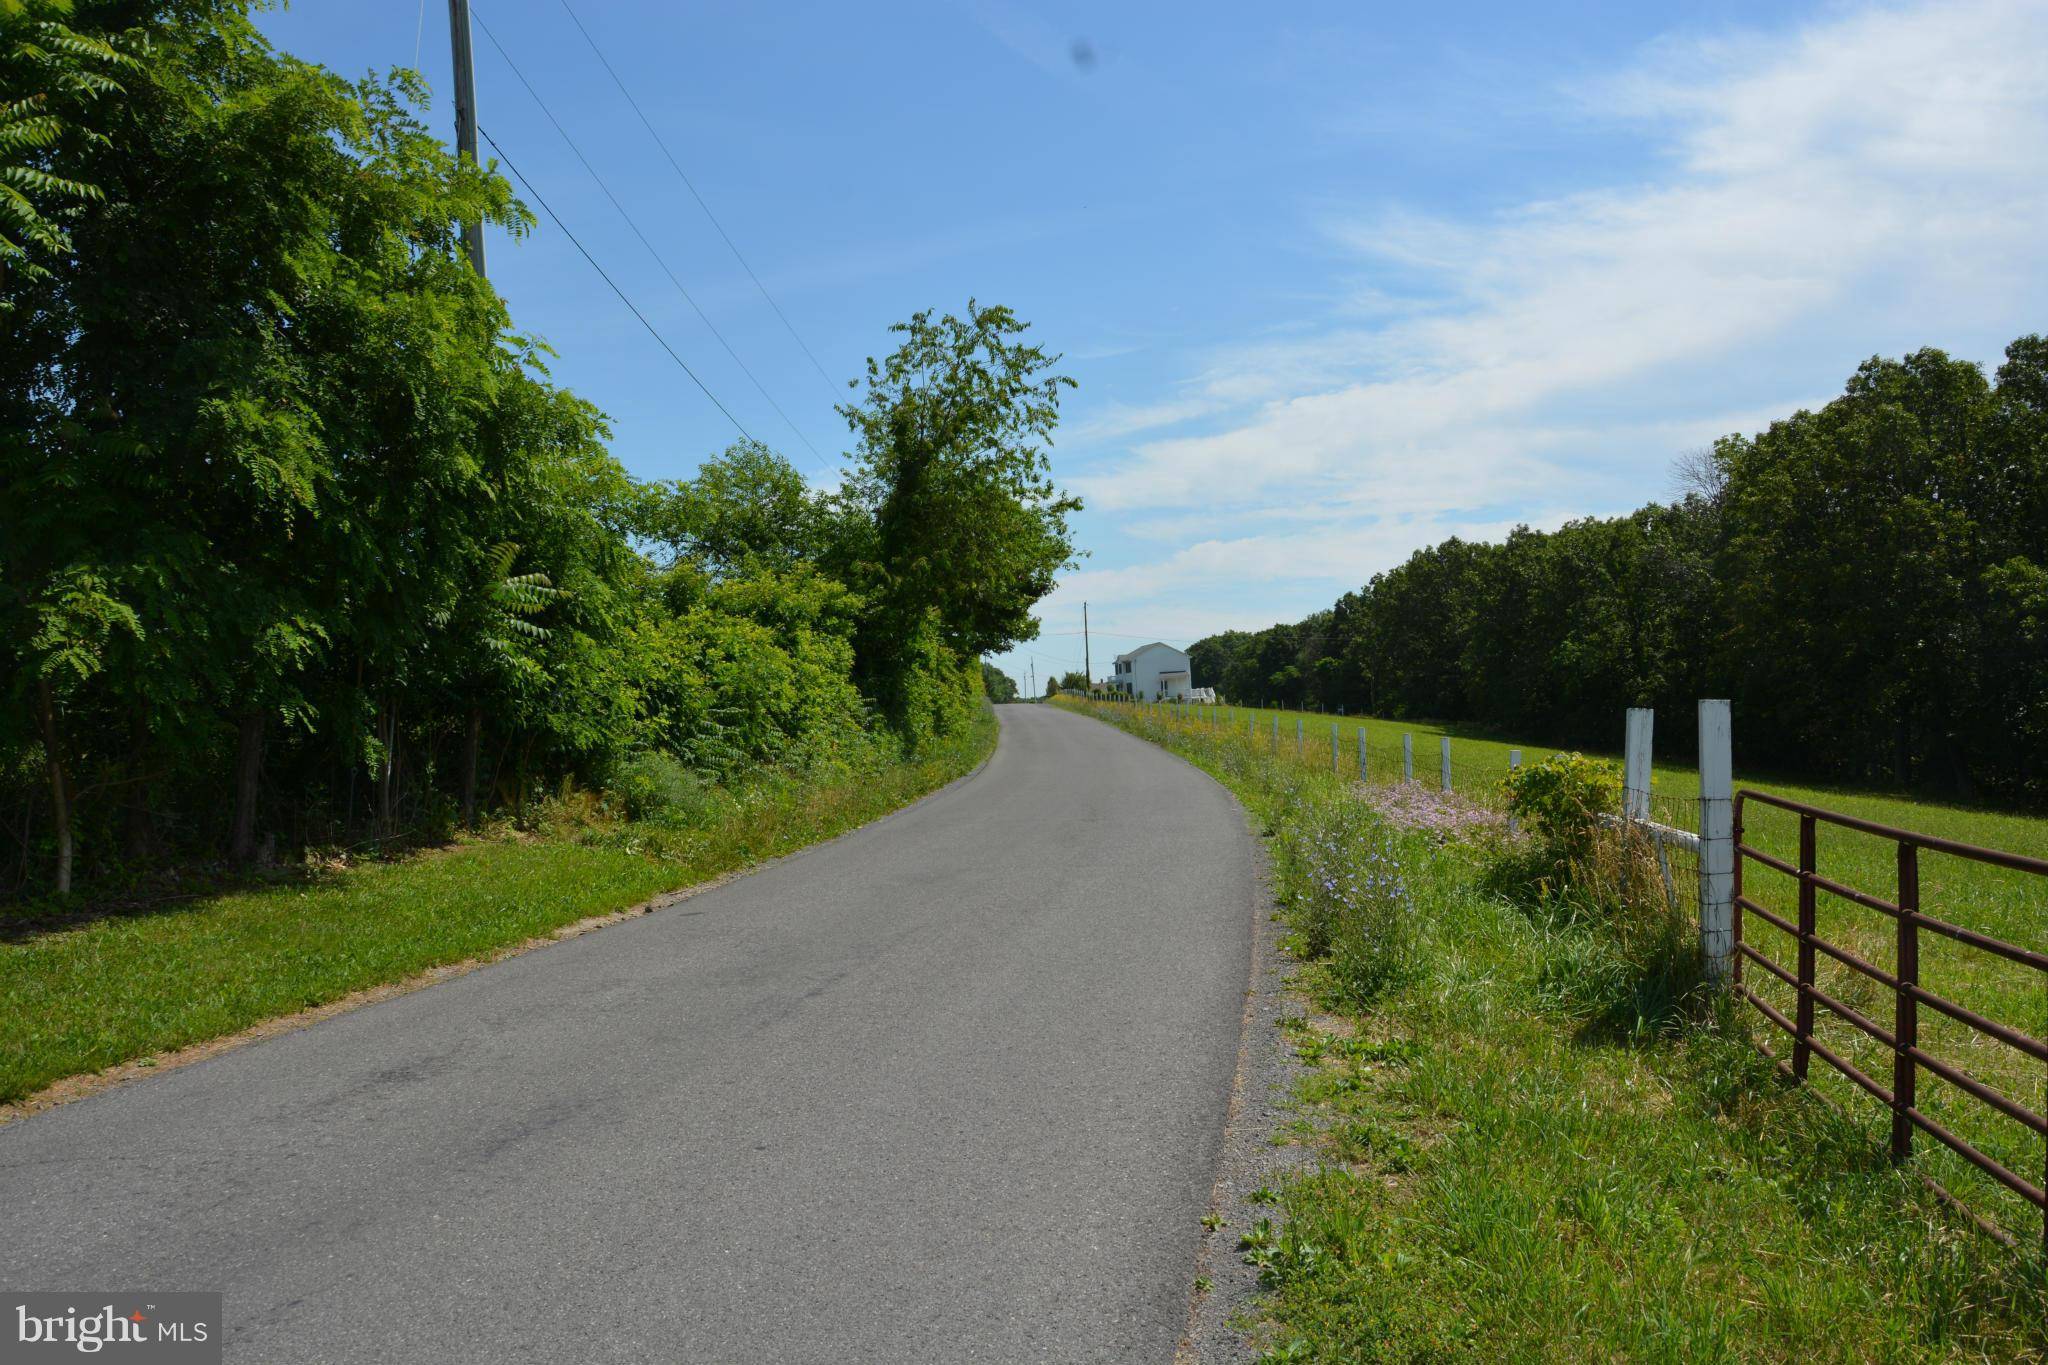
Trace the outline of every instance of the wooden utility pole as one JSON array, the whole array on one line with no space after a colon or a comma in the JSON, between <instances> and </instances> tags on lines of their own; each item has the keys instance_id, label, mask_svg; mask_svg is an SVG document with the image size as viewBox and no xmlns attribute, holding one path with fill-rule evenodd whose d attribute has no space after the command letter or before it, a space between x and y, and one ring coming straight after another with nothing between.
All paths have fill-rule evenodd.
<instances>
[{"instance_id":1,"label":"wooden utility pole","mask_svg":"<svg viewBox=\"0 0 2048 1365\"><path fill-rule=\"evenodd\" d=\"M479 164L478 125L474 86L469 0L449 0L452 57L455 93L456 139L459 158L465 158L472 164ZM461 776L464 826L475 829L477 780L483 718L482 708L472 705L465 728ZM472 221L463 224L464 243L470 263L480 278L487 277L482 222Z\"/></svg>"},{"instance_id":2,"label":"wooden utility pole","mask_svg":"<svg viewBox=\"0 0 2048 1365\"><path fill-rule=\"evenodd\" d=\"M474 88L470 14L468 0L450 0L451 44L455 89L456 140L459 156L478 164L478 123ZM473 268L481 276L486 274L484 246L481 221L466 222L463 229L465 246Z\"/></svg>"},{"instance_id":3,"label":"wooden utility pole","mask_svg":"<svg viewBox=\"0 0 2048 1365\"><path fill-rule=\"evenodd\" d=\"M1084 676L1088 690L1092 693L1093 684L1092 671L1092 663L1089 647L1088 604L1084 601L1083 607L1084 619Z\"/></svg>"}]
</instances>

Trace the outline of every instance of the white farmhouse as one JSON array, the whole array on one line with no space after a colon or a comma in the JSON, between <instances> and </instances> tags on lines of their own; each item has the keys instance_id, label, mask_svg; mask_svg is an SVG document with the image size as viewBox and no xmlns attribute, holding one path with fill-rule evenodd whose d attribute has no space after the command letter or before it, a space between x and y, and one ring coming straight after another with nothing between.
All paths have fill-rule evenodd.
<instances>
[{"instance_id":1,"label":"white farmhouse","mask_svg":"<svg viewBox=\"0 0 2048 1365\"><path fill-rule=\"evenodd\" d=\"M1108 682L1109 689L1141 700L1185 699L1191 691L1190 659L1186 652L1155 641L1116 658L1112 677Z\"/></svg>"}]
</instances>

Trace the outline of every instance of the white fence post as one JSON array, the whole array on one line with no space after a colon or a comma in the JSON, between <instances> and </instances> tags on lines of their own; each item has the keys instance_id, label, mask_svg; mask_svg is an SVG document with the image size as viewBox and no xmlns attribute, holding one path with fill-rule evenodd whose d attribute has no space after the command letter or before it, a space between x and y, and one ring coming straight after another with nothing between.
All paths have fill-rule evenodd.
<instances>
[{"instance_id":1,"label":"white fence post","mask_svg":"<svg viewBox=\"0 0 2048 1365\"><path fill-rule=\"evenodd\" d=\"M1366 732L1363 726L1357 729L1358 759L1358 772L1359 780L1363 785L1368 780Z\"/></svg>"},{"instance_id":2,"label":"white fence post","mask_svg":"<svg viewBox=\"0 0 2048 1365\"><path fill-rule=\"evenodd\" d=\"M1412 782L1414 778L1413 763L1413 734L1404 732L1402 736L1403 766L1403 771L1402 775L1404 782Z\"/></svg>"},{"instance_id":3,"label":"white fence post","mask_svg":"<svg viewBox=\"0 0 2048 1365\"><path fill-rule=\"evenodd\" d=\"M1339 726L1332 722L1330 734L1330 742L1331 758L1333 775L1340 772L1340 747Z\"/></svg>"},{"instance_id":4,"label":"white fence post","mask_svg":"<svg viewBox=\"0 0 2048 1365\"><path fill-rule=\"evenodd\" d=\"M1508 757L1508 765L1511 773L1519 768L1521 764L1521 751L1517 749L1510 749ZM1519 825L1518 818L1513 814L1511 808L1507 822L1507 827L1510 834L1518 833Z\"/></svg>"},{"instance_id":5,"label":"white fence post","mask_svg":"<svg viewBox=\"0 0 2048 1365\"><path fill-rule=\"evenodd\" d=\"M1296 729L1297 747L1297 758L1302 757L1304 750L1304 719L1297 715Z\"/></svg>"},{"instance_id":6,"label":"white fence post","mask_svg":"<svg viewBox=\"0 0 2048 1365\"><path fill-rule=\"evenodd\" d=\"M1451 744L1448 736L1440 736L1440 782L1442 791L1447 792L1452 790Z\"/></svg>"},{"instance_id":7,"label":"white fence post","mask_svg":"<svg viewBox=\"0 0 2048 1365\"><path fill-rule=\"evenodd\" d=\"M1733 891L1735 874L1731 706L1728 700L1701 700L1698 709L1699 747L1699 891L1700 937L1709 980L1723 984L1731 979L1735 956Z\"/></svg>"},{"instance_id":8,"label":"white fence post","mask_svg":"<svg viewBox=\"0 0 2048 1365\"><path fill-rule=\"evenodd\" d=\"M1647 821L1650 815L1651 759L1654 712L1651 708L1628 708L1625 720L1625 758L1624 817L1630 820Z\"/></svg>"},{"instance_id":9,"label":"white fence post","mask_svg":"<svg viewBox=\"0 0 2048 1365\"><path fill-rule=\"evenodd\" d=\"M1279 748L1281 731L1280 718L1277 712L1273 716L1273 745L1276 755Z\"/></svg>"}]
</instances>

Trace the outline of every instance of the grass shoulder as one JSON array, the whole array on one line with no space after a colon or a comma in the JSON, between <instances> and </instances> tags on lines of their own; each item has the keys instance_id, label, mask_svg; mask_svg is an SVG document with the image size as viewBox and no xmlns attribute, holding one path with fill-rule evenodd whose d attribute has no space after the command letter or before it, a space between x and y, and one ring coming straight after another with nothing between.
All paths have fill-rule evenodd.
<instances>
[{"instance_id":1,"label":"grass shoulder","mask_svg":"<svg viewBox=\"0 0 2048 1365\"><path fill-rule=\"evenodd\" d=\"M1260 1268L1265 1294L1254 1329L1270 1360L1336 1361L1441 1359L1848 1360L2040 1359L2048 1355L2039 1257L1992 1244L1886 1159L1878 1128L1781 1082L1749 1044L1746 1018L1677 983L1685 937L1514 894L1509 851L1434 831L1401 829L1369 812L1349 783L1231 733L1124 707L1088 710L1179 752L1229 785L1270 834L1276 883L1309 1014L1285 1039L1309 1066L1285 1134L1311 1157L1278 1191L1270 1220L1241 1231L1241 1253Z\"/></svg>"},{"instance_id":2,"label":"grass shoulder","mask_svg":"<svg viewBox=\"0 0 2048 1365\"><path fill-rule=\"evenodd\" d=\"M60 1080L221 1038L260 1023L498 952L833 837L910 803L984 762L997 740L994 717L984 713L968 733L931 753L827 776L762 773L732 786L694 790L688 804L637 820L622 819L595 797L575 794L548 804L525 831L510 830L386 862L315 872L275 884L204 895L145 911L43 923L19 917L0 942L0 1104L19 1101Z\"/></svg>"}]
</instances>

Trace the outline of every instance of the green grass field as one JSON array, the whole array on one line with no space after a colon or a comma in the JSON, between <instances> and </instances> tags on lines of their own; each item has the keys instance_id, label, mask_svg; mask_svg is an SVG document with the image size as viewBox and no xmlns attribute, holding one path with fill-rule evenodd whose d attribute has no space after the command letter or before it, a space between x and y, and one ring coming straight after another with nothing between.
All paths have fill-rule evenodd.
<instances>
[{"instance_id":1,"label":"green grass field","mask_svg":"<svg viewBox=\"0 0 2048 1365\"><path fill-rule=\"evenodd\" d=\"M1336 1016L1295 1040L1316 1066L1303 1101L1316 1172L1278 1192L1279 1226L1253 1231L1246 1251L1267 1266L1275 1360L1423 1359L1455 1354L1518 1359L2034 1359L2048 1350L2039 1252L2007 1252L1947 1210L1914 1176L1925 1170L2038 1248L2039 1215L1923 1137L1906 1172L1885 1161L1886 1112L1814 1063L1815 1089L1838 1100L1845 1118L1778 1079L1744 1039L1789 1044L1748 1007L1721 1015L1721 1026L1623 1042L1603 1035L1558 1001L1600 946L1576 928L1548 923L1484 890L1489 850L1415 831L1392 834L1424 928L1419 978L1363 1011L1331 1000L1313 964L1301 980ZM1304 716L1307 755L1297 761L1289 712L1276 753L1267 711L1252 742L1243 710L1211 727L1096 704L1088 708L1208 767L1270 825L1289 787L1306 782L1354 792L1357 720L1344 720L1342 779L1330 773L1328 717ZM2033 947L2048 935L2042 888L1929 859L1923 889L1928 910ZM1902 826L2032 853L2048 848L2048 821L1772 782L1768 790ZM1927 984L2038 1034L2048 1030L2042 986L1990 959L1931 949L1922 939ZM1931 1078L1922 1079L1922 1106L2038 1181L2045 1156L2039 1139ZM2040 1108L2044 1068L1932 1022L1922 1009L1923 1044ZM1822 870L1882 895L1892 894L1892 846L1844 834L1821 838ZM1372 777L1398 775L1401 731L1415 735L1418 778L1435 780L1437 727L1366 721ZM1847 905L1822 912L1822 928L1889 966L1889 921ZM1508 743L1453 734L1454 788L1475 786L1505 769ZM1796 826L1752 820L1751 839L1767 848L1792 848ZM1693 792L1693 773L1663 768L1657 789ZM1848 1050L1860 1033L1824 1022L1819 1036ZM1821 981L1855 1002L1852 988L1823 971ZM1766 905L1792 900L1751 880ZM1890 997L1861 1003L1888 1022Z\"/></svg>"},{"instance_id":2,"label":"green grass field","mask_svg":"<svg viewBox=\"0 0 2048 1365\"><path fill-rule=\"evenodd\" d=\"M990 714L961 742L928 758L827 782L764 778L717 795L697 818L680 824L623 824L568 810L535 837L487 839L284 884L211 895L148 913L113 915L42 932L33 921L0 921L0 1103L21 1099L56 1080L224 1036L261 1022L500 949L828 838L902 806L973 768L994 746L996 726Z\"/></svg>"}]
</instances>

